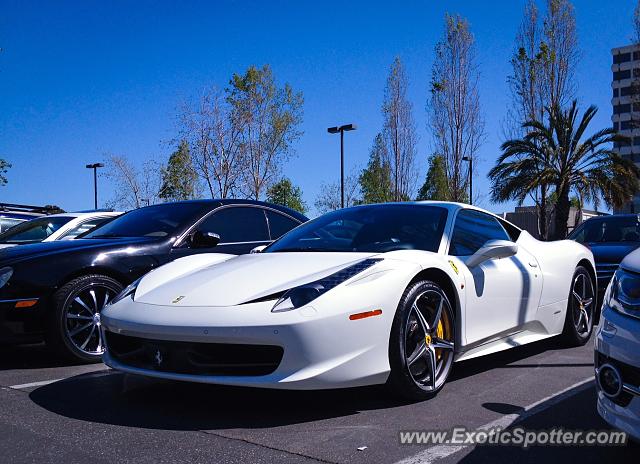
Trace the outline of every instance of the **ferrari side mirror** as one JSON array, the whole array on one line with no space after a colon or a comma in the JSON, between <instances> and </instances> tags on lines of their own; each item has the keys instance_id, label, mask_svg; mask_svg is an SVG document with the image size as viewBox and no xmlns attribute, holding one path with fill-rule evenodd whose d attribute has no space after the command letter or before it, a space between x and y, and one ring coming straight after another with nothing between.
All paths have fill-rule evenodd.
<instances>
[{"instance_id":1,"label":"ferrari side mirror","mask_svg":"<svg viewBox=\"0 0 640 464\"><path fill-rule=\"evenodd\" d=\"M266 245L261 245L254 247L250 252L251 254L260 253L266 248Z\"/></svg>"},{"instance_id":2,"label":"ferrari side mirror","mask_svg":"<svg viewBox=\"0 0 640 464\"><path fill-rule=\"evenodd\" d=\"M466 265L470 268L478 266L487 260L504 258L514 256L518 250L518 245L514 242L503 240L489 240L467 260Z\"/></svg>"},{"instance_id":3,"label":"ferrari side mirror","mask_svg":"<svg viewBox=\"0 0 640 464\"><path fill-rule=\"evenodd\" d=\"M191 238L190 244L192 248L211 248L216 246L220 241L220 237L217 233L209 232L196 231Z\"/></svg>"}]
</instances>

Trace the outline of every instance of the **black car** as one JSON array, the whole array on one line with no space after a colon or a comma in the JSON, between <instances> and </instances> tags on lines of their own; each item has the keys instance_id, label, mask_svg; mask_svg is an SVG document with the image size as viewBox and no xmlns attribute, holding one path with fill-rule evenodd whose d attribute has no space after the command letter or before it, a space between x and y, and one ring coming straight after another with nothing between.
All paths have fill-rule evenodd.
<instances>
[{"instance_id":1,"label":"black car","mask_svg":"<svg viewBox=\"0 0 640 464\"><path fill-rule=\"evenodd\" d=\"M197 253L247 254L256 246L267 244L308 219L302 214L281 206L247 200L194 200L145 207L126 213L72 241L45 242L0 250L0 343L19 343L45 340L58 354L74 360L90 361L99 359L103 346L100 330L100 311L106 303L125 287L149 271L172 260Z\"/></svg>"},{"instance_id":2,"label":"black car","mask_svg":"<svg viewBox=\"0 0 640 464\"><path fill-rule=\"evenodd\" d=\"M640 246L640 216L635 214L603 216L589 219L578 226L568 237L590 248L594 256L598 282L598 294L602 296L617 267L625 256Z\"/></svg>"}]
</instances>

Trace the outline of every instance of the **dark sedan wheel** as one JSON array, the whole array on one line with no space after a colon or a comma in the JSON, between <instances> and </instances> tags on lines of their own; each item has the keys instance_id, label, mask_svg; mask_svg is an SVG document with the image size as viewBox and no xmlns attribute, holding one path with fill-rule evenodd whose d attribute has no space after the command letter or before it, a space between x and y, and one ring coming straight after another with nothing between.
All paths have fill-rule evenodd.
<instances>
[{"instance_id":1,"label":"dark sedan wheel","mask_svg":"<svg viewBox=\"0 0 640 464\"><path fill-rule=\"evenodd\" d=\"M101 323L100 313L103 308L116 294L122 290L122 285L117 281L109 277L100 275L88 275L72 280L57 291L54 297L54 308L48 329L47 344L61 356L72 361L92 362L99 361L104 349L104 344Z\"/></svg>"},{"instance_id":2,"label":"dark sedan wheel","mask_svg":"<svg viewBox=\"0 0 640 464\"><path fill-rule=\"evenodd\" d=\"M389 356L391 368L388 385L395 394L411 400L423 400L435 395L443 386L452 368L455 349L455 335L454 312L448 298L439 285L430 281L421 281L411 285L405 292L401 300L395 316L390 339Z\"/></svg>"},{"instance_id":3,"label":"dark sedan wheel","mask_svg":"<svg viewBox=\"0 0 640 464\"><path fill-rule=\"evenodd\" d=\"M574 274L571 285L563 334L563 338L568 345L575 346L580 346L585 344L589 339L593 330L594 316L596 307L595 290L595 285L592 278L587 269L582 266L578 266Z\"/></svg>"}]
</instances>

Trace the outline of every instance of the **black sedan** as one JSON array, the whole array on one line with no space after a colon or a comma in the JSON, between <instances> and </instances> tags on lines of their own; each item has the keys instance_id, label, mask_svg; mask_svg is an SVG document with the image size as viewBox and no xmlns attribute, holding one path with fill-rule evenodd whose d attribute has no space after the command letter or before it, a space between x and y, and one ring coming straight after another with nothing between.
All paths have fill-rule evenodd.
<instances>
[{"instance_id":1,"label":"black sedan","mask_svg":"<svg viewBox=\"0 0 640 464\"><path fill-rule=\"evenodd\" d=\"M241 254L250 252L254 247L267 244L306 220L300 213L281 206L246 200L195 200L146 207L129 212L72 241L45 242L0 250L0 343L18 343L44 340L58 354L72 360L92 361L98 359L104 350L100 327L100 310L123 288L149 271L172 260L197 253L218 253Z\"/></svg>"},{"instance_id":2,"label":"black sedan","mask_svg":"<svg viewBox=\"0 0 640 464\"><path fill-rule=\"evenodd\" d=\"M617 267L625 256L640 246L640 218L638 214L626 214L622 215L601 216L589 219L577 227L568 237L590 248L594 256L596 267L598 283L598 294L602 296Z\"/></svg>"}]
</instances>

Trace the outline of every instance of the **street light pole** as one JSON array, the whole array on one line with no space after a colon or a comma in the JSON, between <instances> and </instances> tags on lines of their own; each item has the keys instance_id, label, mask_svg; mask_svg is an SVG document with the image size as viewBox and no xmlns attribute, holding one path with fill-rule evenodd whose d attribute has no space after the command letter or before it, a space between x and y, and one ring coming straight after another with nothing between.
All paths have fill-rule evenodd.
<instances>
[{"instance_id":1,"label":"street light pole","mask_svg":"<svg viewBox=\"0 0 640 464\"><path fill-rule=\"evenodd\" d=\"M356 130L357 126L354 124L349 124L345 125L327 128L327 131L332 134L340 133L340 155L341 159L340 164L341 188L341 208L344 208L344 144L344 132L349 131Z\"/></svg>"},{"instance_id":2,"label":"street light pole","mask_svg":"<svg viewBox=\"0 0 640 464\"><path fill-rule=\"evenodd\" d=\"M472 182L473 184L473 173L472 175L473 167L473 161L471 157L466 156L462 158L463 161L467 161L469 164L469 176L468 174L469 180L469 204L472 205L473 203L472 197L473 187Z\"/></svg>"},{"instance_id":3,"label":"street light pole","mask_svg":"<svg viewBox=\"0 0 640 464\"><path fill-rule=\"evenodd\" d=\"M98 203L97 182L97 169L100 168L104 167L104 164L100 163L94 163L92 164L88 164L87 163L86 168L91 169L93 169L94 183L94 209L98 210Z\"/></svg>"}]
</instances>

